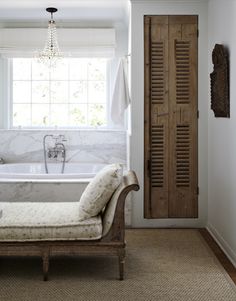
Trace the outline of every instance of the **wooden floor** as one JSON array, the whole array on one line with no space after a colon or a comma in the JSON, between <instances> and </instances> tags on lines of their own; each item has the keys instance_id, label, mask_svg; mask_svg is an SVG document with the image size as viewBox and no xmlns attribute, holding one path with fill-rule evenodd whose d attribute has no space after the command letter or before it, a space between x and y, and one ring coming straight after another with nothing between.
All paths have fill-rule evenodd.
<instances>
[{"instance_id":1,"label":"wooden floor","mask_svg":"<svg viewBox=\"0 0 236 301\"><path fill-rule=\"evenodd\" d=\"M203 237L215 255L224 268L235 284L236 284L236 269L219 246L211 235L208 231L207 229L199 229L200 232Z\"/></svg>"}]
</instances>

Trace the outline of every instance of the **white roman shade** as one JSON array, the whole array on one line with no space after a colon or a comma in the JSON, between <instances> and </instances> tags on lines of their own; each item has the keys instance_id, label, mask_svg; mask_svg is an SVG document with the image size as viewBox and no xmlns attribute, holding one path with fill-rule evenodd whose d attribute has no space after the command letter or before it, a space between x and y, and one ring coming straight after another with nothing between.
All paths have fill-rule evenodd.
<instances>
[{"instance_id":1,"label":"white roman shade","mask_svg":"<svg viewBox=\"0 0 236 301\"><path fill-rule=\"evenodd\" d=\"M65 53L65 56L70 55L70 56L95 57L113 57L114 55L116 45L115 32L115 28L58 28L57 31L59 44L61 51ZM4 28L0 30L0 54L3 56L13 57L20 56L29 56L36 53L37 51L41 51L45 43L47 35L47 28Z\"/></svg>"}]
</instances>

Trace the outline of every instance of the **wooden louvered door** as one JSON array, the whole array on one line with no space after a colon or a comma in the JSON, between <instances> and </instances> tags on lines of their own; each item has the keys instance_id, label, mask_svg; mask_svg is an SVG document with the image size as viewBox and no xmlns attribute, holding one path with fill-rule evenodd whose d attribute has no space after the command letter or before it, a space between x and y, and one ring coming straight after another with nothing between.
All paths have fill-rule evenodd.
<instances>
[{"instance_id":1,"label":"wooden louvered door","mask_svg":"<svg viewBox=\"0 0 236 301\"><path fill-rule=\"evenodd\" d=\"M197 16L145 16L144 22L145 38L145 165L145 218L184 218L197 217L198 212L197 201L198 186L197 181L197 69Z\"/></svg>"}]
</instances>

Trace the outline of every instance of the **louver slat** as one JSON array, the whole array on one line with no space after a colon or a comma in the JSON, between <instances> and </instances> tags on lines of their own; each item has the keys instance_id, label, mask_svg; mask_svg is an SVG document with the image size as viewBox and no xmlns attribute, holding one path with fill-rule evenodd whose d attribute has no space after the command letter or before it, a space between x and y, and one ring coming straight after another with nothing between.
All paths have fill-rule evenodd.
<instances>
[{"instance_id":1,"label":"louver slat","mask_svg":"<svg viewBox=\"0 0 236 301\"><path fill-rule=\"evenodd\" d=\"M189 104L190 92L190 52L189 54L190 48L190 41L177 41L175 45L176 63L176 100L178 104Z\"/></svg>"},{"instance_id":2,"label":"louver slat","mask_svg":"<svg viewBox=\"0 0 236 301\"><path fill-rule=\"evenodd\" d=\"M151 42L151 96L152 104L163 104L164 100L165 87L164 74L164 44L161 40L161 42Z\"/></svg>"},{"instance_id":3,"label":"louver slat","mask_svg":"<svg viewBox=\"0 0 236 301\"><path fill-rule=\"evenodd\" d=\"M151 186L152 188L156 187L160 187L163 188L164 186L164 159L165 155L164 142L164 129L163 125L152 126L152 130L151 137L152 135L151 156L151 175L152 173L151 182Z\"/></svg>"},{"instance_id":4,"label":"louver slat","mask_svg":"<svg viewBox=\"0 0 236 301\"><path fill-rule=\"evenodd\" d=\"M190 137L190 133L189 126L183 126L179 125L181 126L177 126L176 143L176 186L179 187L190 187L190 142L191 144Z\"/></svg>"}]
</instances>

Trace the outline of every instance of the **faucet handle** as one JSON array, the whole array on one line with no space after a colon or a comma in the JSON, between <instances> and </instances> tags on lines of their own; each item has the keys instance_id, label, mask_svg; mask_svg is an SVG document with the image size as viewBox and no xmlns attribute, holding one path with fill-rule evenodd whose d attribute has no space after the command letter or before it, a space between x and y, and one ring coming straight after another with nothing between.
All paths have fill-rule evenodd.
<instances>
[{"instance_id":1,"label":"faucet handle","mask_svg":"<svg viewBox=\"0 0 236 301\"><path fill-rule=\"evenodd\" d=\"M65 135L61 134L57 135L53 135L53 139L55 140L55 143L60 142L64 142L68 140L65 138Z\"/></svg>"},{"instance_id":2,"label":"faucet handle","mask_svg":"<svg viewBox=\"0 0 236 301\"><path fill-rule=\"evenodd\" d=\"M66 142L68 140L64 137L66 136L62 134L60 135L59 136L62 142Z\"/></svg>"},{"instance_id":3,"label":"faucet handle","mask_svg":"<svg viewBox=\"0 0 236 301\"><path fill-rule=\"evenodd\" d=\"M53 135L52 138L55 142L56 144L60 138L60 136L58 135Z\"/></svg>"}]
</instances>

